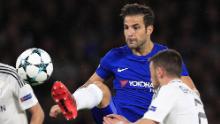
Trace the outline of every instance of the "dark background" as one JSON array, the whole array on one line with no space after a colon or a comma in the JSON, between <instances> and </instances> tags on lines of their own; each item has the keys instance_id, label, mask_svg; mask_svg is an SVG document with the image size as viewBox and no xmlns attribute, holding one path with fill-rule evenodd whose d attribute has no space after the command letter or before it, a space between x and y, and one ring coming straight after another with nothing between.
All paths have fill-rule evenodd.
<instances>
[{"instance_id":1,"label":"dark background","mask_svg":"<svg viewBox=\"0 0 220 124\"><path fill-rule=\"evenodd\" d=\"M119 15L120 9L124 4L136 2L150 5L155 12L156 16L155 30L152 37L153 41L161 43L179 51L182 55L192 78L200 92L210 124L220 124L220 98L219 94L220 66L220 27L220 6L219 0L138 0L134 1L118 0L0 0L0 61L14 66L16 59L20 53L31 47L38 47L47 51L52 56L54 67L54 72L50 80L39 86L34 87L35 92L45 112L45 124L93 124L89 110L80 111L78 119L71 121L67 121L61 116L57 119L53 119L48 116L49 109L54 103L50 96L50 89L54 80L60 80L64 82L72 92L90 77L95 70L101 57L110 49L124 44L123 29L122 20Z\"/></svg>"}]
</instances>

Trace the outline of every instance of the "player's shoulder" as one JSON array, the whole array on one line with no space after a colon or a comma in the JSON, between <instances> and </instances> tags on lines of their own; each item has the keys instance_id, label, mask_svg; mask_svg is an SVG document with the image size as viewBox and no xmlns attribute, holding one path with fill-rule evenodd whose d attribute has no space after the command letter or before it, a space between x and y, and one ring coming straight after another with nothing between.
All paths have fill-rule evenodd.
<instances>
[{"instance_id":1,"label":"player's shoulder","mask_svg":"<svg viewBox=\"0 0 220 124\"><path fill-rule=\"evenodd\" d=\"M12 79L16 81L19 85L21 88L24 84L25 86L25 84L21 79L16 70L13 66L7 65L9 64L0 63L0 74L2 74L6 77L4 78L9 77L7 78Z\"/></svg>"},{"instance_id":2,"label":"player's shoulder","mask_svg":"<svg viewBox=\"0 0 220 124\"><path fill-rule=\"evenodd\" d=\"M129 49L127 45L124 45L124 46L113 48L107 52L106 56L116 57L120 57L127 54L128 52L129 54Z\"/></svg>"},{"instance_id":3,"label":"player's shoulder","mask_svg":"<svg viewBox=\"0 0 220 124\"><path fill-rule=\"evenodd\" d=\"M121 54L125 53L129 51L129 49L127 45L123 45L125 46L116 47L111 49L110 52L114 54Z\"/></svg>"},{"instance_id":4,"label":"player's shoulder","mask_svg":"<svg viewBox=\"0 0 220 124\"><path fill-rule=\"evenodd\" d=\"M157 43L154 43L154 46L157 51L165 50L169 48L165 45Z\"/></svg>"},{"instance_id":5,"label":"player's shoulder","mask_svg":"<svg viewBox=\"0 0 220 124\"><path fill-rule=\"evenodd\" d=\"M7 65L9 64L0 63L0 69L3 70L4 69L5 70L9 70L16 71L16 70L13 66Z\"/></svg>"},{"instance_id":6,"label":"player's shoulder","mask_svg":"<svg viewBox=\"0 0 220 124\"><path fill-rule=\"evenodd\" d=\"M166 91L167 92L171 92L175 95L179 95L187 93L189 93L193 92L187 85L180 80L172 80L171 82L164 86L164 88Z\"/></svg>"},{"instance_id":7,"label":"player's shoulder","mask_svg":"<svg viewBox=\"0 0 220 124\"><path fill-rule=\"evenodd\" d=\"M12 75L17 77L18 75L16 70L13 66L7 65L9 64L0 63L0 72L1 74L5 74Z\"/></svg>"},{"instance_id":8,"label":"player's shoulder","mask_svg":"<svg viewBox=\"0 0 220 124\"><path fill-rule=\"evenodd\" d=\"M160 89L160 91L166 93L170 93L174 95L178 95L180 92L180 86L182 86L181 83L182 85L182 81L180 80L173 80L167 84L162 86Z\"/></svg>"}]
</instances>

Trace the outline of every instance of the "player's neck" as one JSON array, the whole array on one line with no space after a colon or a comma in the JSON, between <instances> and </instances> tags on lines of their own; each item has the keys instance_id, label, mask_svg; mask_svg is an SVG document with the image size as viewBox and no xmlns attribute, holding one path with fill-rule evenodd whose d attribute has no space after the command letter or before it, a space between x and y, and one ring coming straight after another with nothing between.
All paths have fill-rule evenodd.
<instances>
[{"instance_id":1,"label":"player's neck","mask_svg":"<svg viewBox=\"0 0 220 124\"><path fill-rule=\"evenodd\" d=\"M150 40L149 39L146 43L139 47L135 49L132 49L133 54L139 56L144 56L150 53L152 50L154 46L153 42Z\"/></svg>"},{"instance_id":2,"label":"player's neck","mask_svg":"<svg viewBox=\"0 0 220 124\"><path fill-rule=\"evenodd\" d=\"M160 86L166 85L172 81L172 80L181 79L177 77L163 77L165 78L161 79L160 84Z\"/></svg>"}]
</instances>

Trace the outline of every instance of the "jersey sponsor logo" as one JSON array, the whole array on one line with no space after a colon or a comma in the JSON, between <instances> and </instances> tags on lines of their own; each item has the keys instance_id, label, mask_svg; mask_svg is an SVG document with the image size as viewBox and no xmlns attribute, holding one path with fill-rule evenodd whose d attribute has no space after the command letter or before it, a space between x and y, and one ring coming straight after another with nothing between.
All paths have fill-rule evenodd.
<instances>
[{"instance_id":1,"label":"jersey sponsor logo","mask_svg":"<svg viewBox=\"0 0 220 124\"><path fill-rule=\"evenodd\" d=\"M153 84L151 82L139 81L129 81L129 85L134 87L138 87L149 88L153 88Z\"/></svg>"},{"instance_id":2,"label":"jersey sponsor logo","mask_svg":"<svg viewBox=\"0 0 220 124\"><path fill-rule=\"evenodd\" d=\"M151 111L155 112L157 108L158 107L152 106L150 106L148 110Z\"/></svg>"},{"instance_id":3,"label":"jersey sponsor logo","mask_svg":"<svg viewBox=\"0 0 220 124\"><path fill-rule=\"evenodd\" d=\"M118 67L117 72L122 72L128 69L129 68L119 68Z\"/></svg>"},{"instance_id":4,"label":"jersey sponsor logo","mask_svg":"<svg viewBox=\"0 0 220 124\"><path fill-rule=\"evenodd\" d=\"M139 81L124 80L120 80L121 87L125 87L128 83L129 85L129 86L133 87L137 87L148 88L153 89L153 84L151 82Z\"/></svg>"},{"instance_id":5,"label":"jersey sponsor logo","mask_svg":"<svg viewBox=\"0 0 220 124\"><path fill-rule=\"evenodd\" d=\"M32 94L30 93L24 96L25 97L20 98L21 102L23 102L32 98Z\"/></svg>"},{"instance_id":6,"label":"jersey sponsor logo","mask_svg":"<svg viewBox=\"0 0 220 124\"><path fill-rule=\"evenodd\" d=\"M120 80L121 87L124 87L128 82L128 80Z\"/></svg>"}]
</instances>

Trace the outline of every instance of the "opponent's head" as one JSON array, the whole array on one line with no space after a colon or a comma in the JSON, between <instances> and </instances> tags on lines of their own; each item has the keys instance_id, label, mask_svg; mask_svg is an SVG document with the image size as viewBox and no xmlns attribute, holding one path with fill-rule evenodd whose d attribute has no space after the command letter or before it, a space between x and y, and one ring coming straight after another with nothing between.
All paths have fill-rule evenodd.
<instances>
[{"instance_id":1,"label":"opponent's head","mask_svg":"<svg viewBox=\"0 0 220 124\"><path fill-rule=\"evenodd\" d=\"M162 80L168 77L171 78L179 78L181 77L182 65L182 59L181 55L177 51L169 49L170 50L165 50L158 53L151 58L149 59L150 63L150 65L151 79L154 86L155 87L159 86L161 84Z\"/></svg>"},{"instance_id":2,"label":"opponent's head","mask_svg":"<svg viewBox=\"0 0 220 124\"><path fill-rule=\"evenodd\" d=\"M124 21L124 32L125 38L127 43L130 48L137 48L146 43L147 39L150 39L150 36L153 30L154 18L154 13L151 8L147 6L135 3L133 4L126 4L121 10L121 15Z\"/></svg>"}]
</instances>

